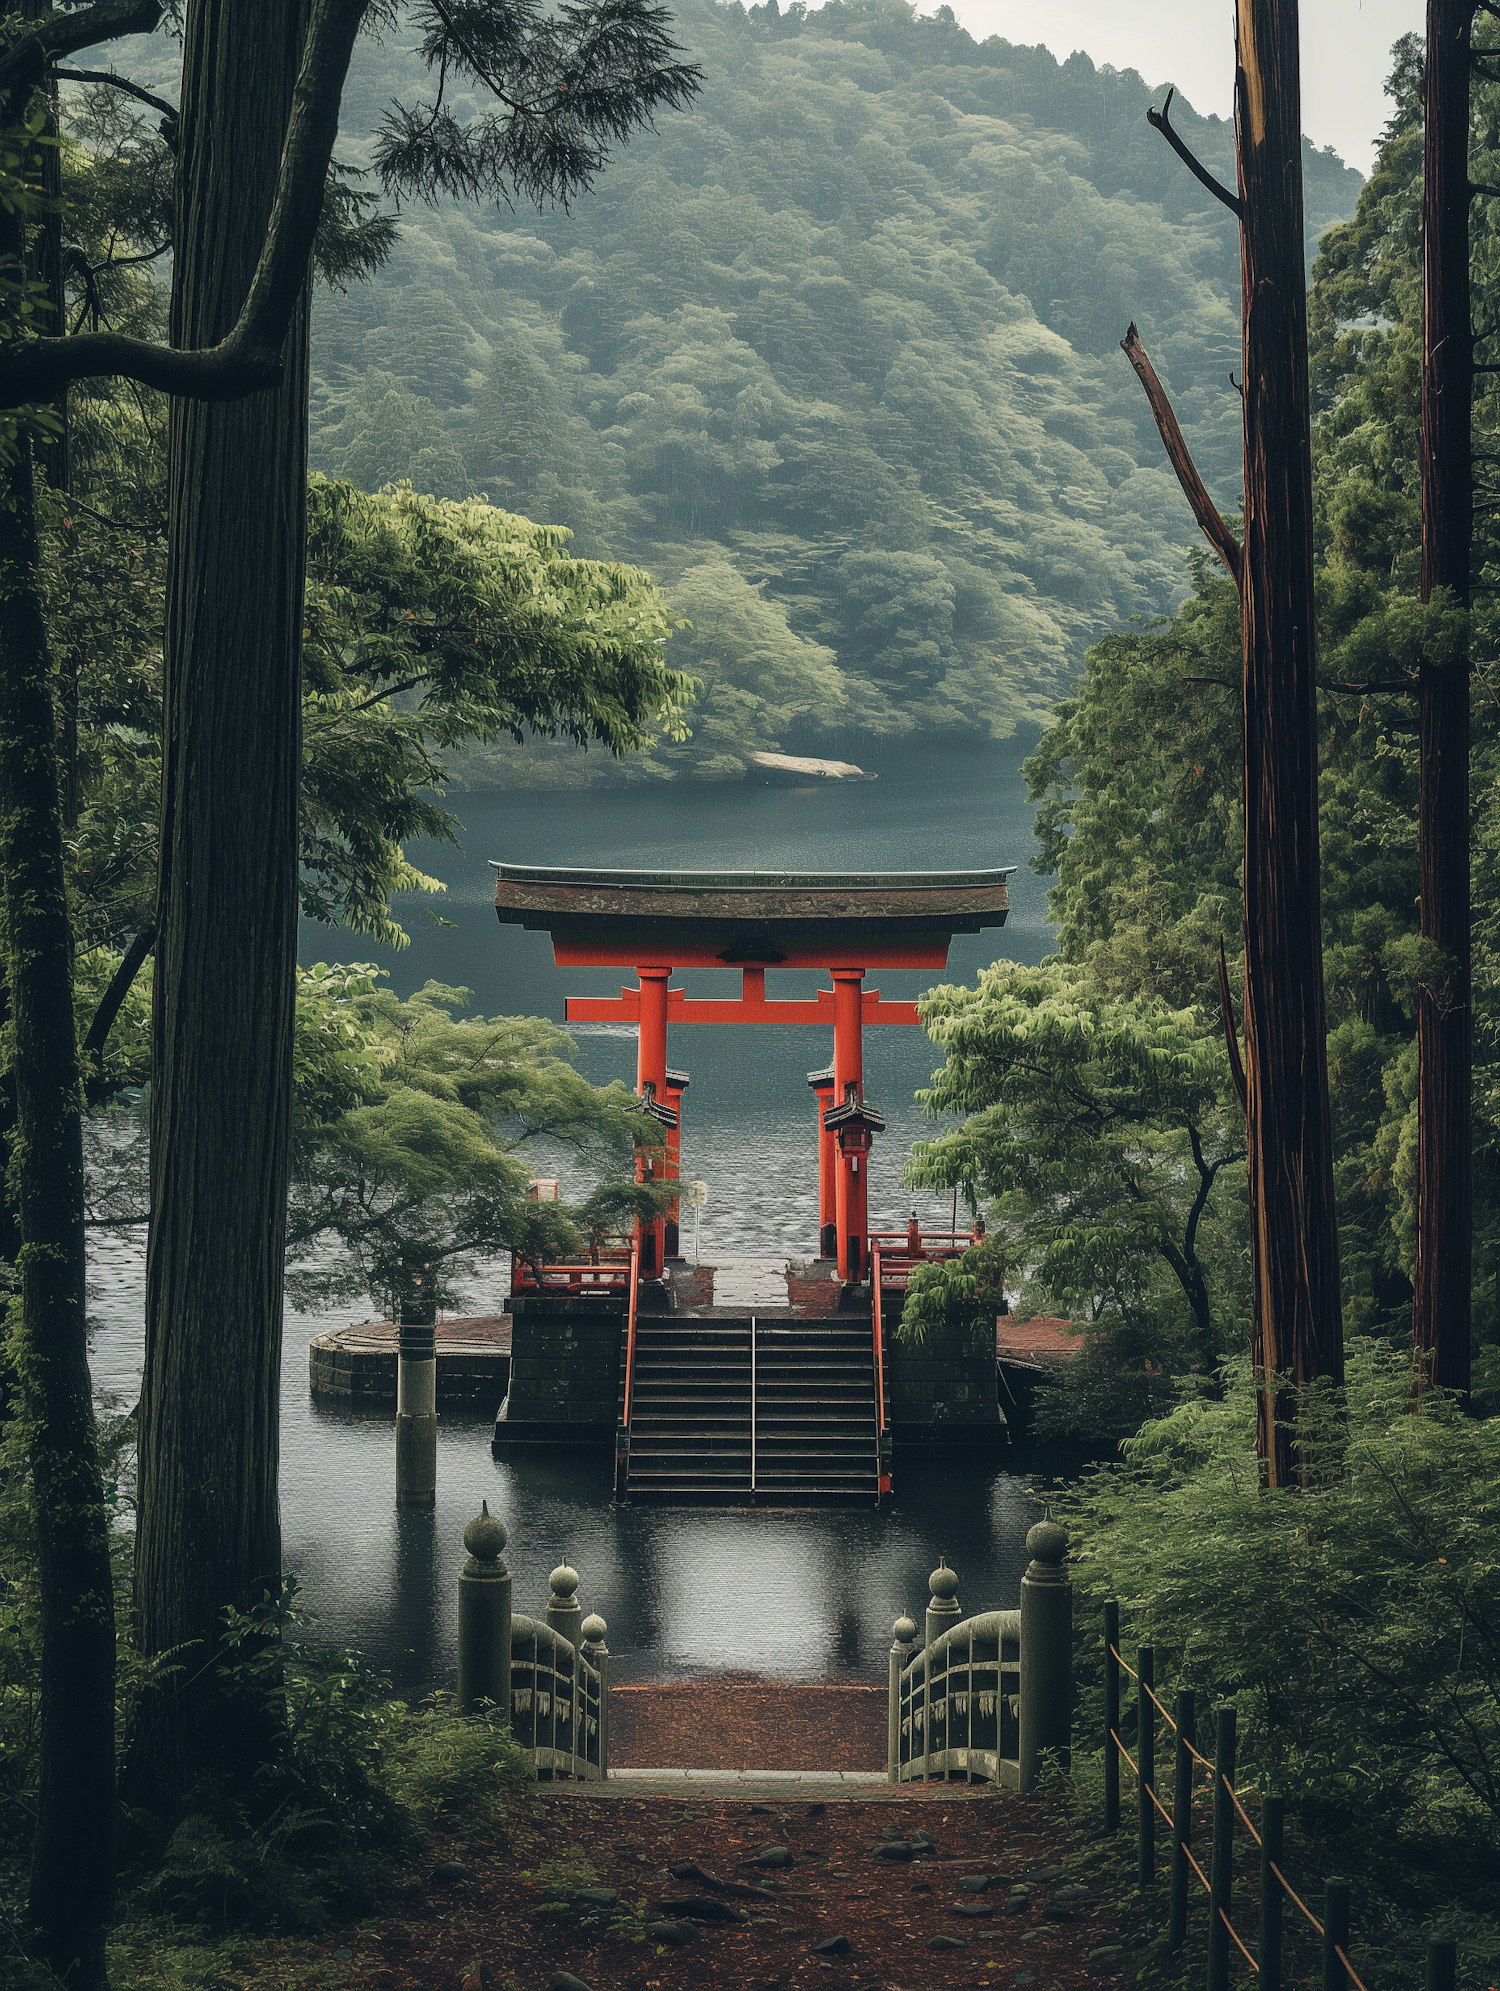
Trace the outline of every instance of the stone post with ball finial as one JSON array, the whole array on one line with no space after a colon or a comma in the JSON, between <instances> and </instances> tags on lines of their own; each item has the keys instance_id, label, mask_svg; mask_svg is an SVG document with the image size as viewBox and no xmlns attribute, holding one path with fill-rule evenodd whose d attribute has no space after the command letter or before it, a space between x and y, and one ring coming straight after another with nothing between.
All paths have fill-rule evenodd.
<instances>
[{"instance_id":1,"label":"stone post with ball finial","mask_svg":"<svg viewBox=\"0 0 1500 1991\"><path fill-rule=\"evenodd\" d=\"M901 1682L906 1667L910 1662L918 1630L913 1620L903 1614L894 1623L892 1629L893 1644L890 1649L888 1665L888 1749L887 1780L891 1783L900 1782L900 1722Z\"/></svg>"},{"instance_id":2,"label":"stone post with ball finial","mask_svg":"<svg viewBox=\"0 0 1500 1991\"><path fill-rule=\"evenodd\" d=\"M463 1539L469 1556L458 1578L458 1689L460 1714L471 1714L487 1704L501 1722L511 1720L512 1579L502 1554L508 1535L503 1523L490 1515L485 1501L480 1515L468 1524Z\"/></svg>"},{"instance_id":3,"label":"stone post with ball finial","mask_svg":"<svg viewBox=\"0 0 1500 1991\"><path fill-rule=\"evenodd\" d=\"M926 1614L924 1644L930 1647L938 1637L959 1621L960 1607L957 1596L959 1577L947 1564L945 1557L940 1557L939 1567L929 1576L930 1599Z\"/></svg>"},{"instance_id":4,"label":"stone post with ball finial","mask_svg":"<svg viewBox=\"0 0 1500 1991\"><path fill-rule=\"evenodd\" d=\"M1021 1583L1019 1657L1020 1685L1018 1789L1024 1793L1035 1785L1043 1756L1050 1751L1065 1768L1070 1761L1073 1690L1072 1655L1072 1590L1065 1566L1068 1544L1067 1532L1049 1516L1029 1529L1025 1546L1031 1560Z\"/></svg>"},{"instance_id":5,"label":"stone post with ball finial","mask_svg":"<svg viewBox=\"0 0 1500 1991\"><path fill-rule=\"evenodd\" d=\"M607 1628L605 1620L596 1613L583 1618L580 1628L582 1656L598 1673L598 1718L599 1730L598 1753L598 1774L600 1779L606 1779L608 1774L608 1697L610 1657L606 1642Z\"/></svg>"},{"instance_id":6,"label":"stone post with ball finial","mask_svg":"<svg viewBox=\"0 0 1500 1991\"><path fill-rule=\"evenodd\" d=\"M567 1639L576 1649L580 1643L583 1612L577 1596L580 1580L578 1572L565 1562L552 1571L549 1581L550 1594L545 1611L545 1623L555 1632Z\"/></svg>"}]
</instances>

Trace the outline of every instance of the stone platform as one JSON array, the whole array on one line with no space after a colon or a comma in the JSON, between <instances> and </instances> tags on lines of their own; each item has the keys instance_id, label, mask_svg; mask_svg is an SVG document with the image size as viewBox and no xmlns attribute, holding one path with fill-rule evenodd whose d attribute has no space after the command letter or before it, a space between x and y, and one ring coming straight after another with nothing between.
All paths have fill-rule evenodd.
<instances>
[{"instance_id":1,"label":"stone platform","mask_svg":"<svg viewBox=\"0 0 1500 1991\"><path fill-rule=\"evenodd\" d=\"M509 1313L491 1316L440 1319L435 1328L438 1407L470 1407L490 1415L509 1388L513 1322ZM309 1345L309 1382L313 1397L337 1403L396 1406L397 1330L390 1321L370 1321L317 1335Z\"/></svg>"}]
</instances>

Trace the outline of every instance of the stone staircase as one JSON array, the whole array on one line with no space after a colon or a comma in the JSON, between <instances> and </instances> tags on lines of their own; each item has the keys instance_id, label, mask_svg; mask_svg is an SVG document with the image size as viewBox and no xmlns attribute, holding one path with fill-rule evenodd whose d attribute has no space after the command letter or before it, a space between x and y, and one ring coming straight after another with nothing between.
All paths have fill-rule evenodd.
<instances>
[{"instance_id":1,"label":"stone staircase","mask_svg":"<svg viewBox=\"0 0 1500 1991\"><path fill-rule=\"evenodd\" d=\"M786 1309L775 1315L732 1316L722 1306L705 1315L639 1315L626 1495L632 1503L787 1506L874 1505L878 1482L871 1328L867 1318L794 1320Z\"/></svg>"}]
</instances>

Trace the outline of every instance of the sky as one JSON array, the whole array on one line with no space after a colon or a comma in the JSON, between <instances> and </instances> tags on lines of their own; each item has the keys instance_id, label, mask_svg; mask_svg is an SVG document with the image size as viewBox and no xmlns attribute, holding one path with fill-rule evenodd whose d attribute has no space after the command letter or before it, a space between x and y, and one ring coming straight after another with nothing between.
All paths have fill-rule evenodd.
<instances>
[{"instance_id":1,"label":"sky","mask_svg":"<svg viewBox=\"0 0 1500 1991\"><path fill-rule=\"evenodd\" d=\"M1233 0L1138 0L1128 7L1119 0L951 0L957 17L977 40L996 33L1015 43L1042 43L1061 59L1080 47L1097 63L1137 69L1150 85L1174 81L1199 112L1232 115ZM1331 145L1347 162L1368 174L1375 142L1390 108L1383 88L1391 45L1400 34L1424 27L1424 0L1302 0L1303 128L1318 146ZM934 10L921 0L921 12Z\"/></svg>"}]
</instances>

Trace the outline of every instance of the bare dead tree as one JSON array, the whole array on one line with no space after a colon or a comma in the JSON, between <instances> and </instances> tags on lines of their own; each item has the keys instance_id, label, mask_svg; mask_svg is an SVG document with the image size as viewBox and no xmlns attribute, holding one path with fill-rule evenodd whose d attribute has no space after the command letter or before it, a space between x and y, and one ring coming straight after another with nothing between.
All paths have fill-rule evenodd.
<instances>
[{"instance_id":1,"label":"bare dead tree","mask_svg":"<svg viewBox=\"0 0 1500 1991\"><path fill-rule=\"evenodd\" d=\"M1268 1484L1287 1484L1296 1474L1291 1431L1292 1391L1315 1380L1343 1381L1342 1329L1327 1082L1320 898L1310 418L1303 237L1298 0L1237 0L1237 192L1232 193L1196 162L1170 124L1170 101L1150 119L1241 225L1245 535L1240 547L1211 502L1133 325L1122 344L1145 387L1169 458L1200 525L1237 583L1241 604L1245 787L1245 1081L1251 1203L1257 1373L1262 1377L1258 1443Z\"/></svg>"}]
</instances>

